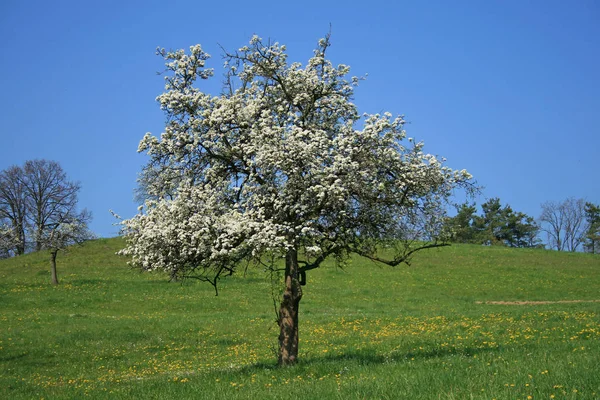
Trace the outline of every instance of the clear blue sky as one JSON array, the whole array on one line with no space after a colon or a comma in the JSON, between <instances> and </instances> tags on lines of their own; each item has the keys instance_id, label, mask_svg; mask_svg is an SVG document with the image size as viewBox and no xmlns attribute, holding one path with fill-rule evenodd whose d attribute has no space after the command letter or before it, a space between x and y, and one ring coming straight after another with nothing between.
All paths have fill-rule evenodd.
<instances>
[{"instance_id":1,"label":"clear blue sky","mask_svg":"<svg viewBox=\"0 0 600 400\"><path fill-rule=\"evenodd\" d=\"M93 211L92 229L100 236L114 236L117 231L109 208L128 218L136 213L132 192L145 157L135 152L144 132L162 133L164 116L153 99L163 90L161 59L154 54L156 47L179 48L199 43L213 56L208 65L216 68L217 78L204 88L216 95L219 89L220 45L229 50L244 46L254 33L287 44L292 61L306 62L316 43L332 27L332 47L329 55L335 63L350 64L354 75L369 75L356 92L356 103L363 113L387 111L406 115L408 135L424 141L426 151L448 158L450 167L469 170L485 189L479 203L496 196L516 210L538 217L541 202L577 197L600 204L600 3L594 0L554 1L385 1L351 2L305 1L301 2L221 1L36 1L4 0L0 2L0 36L2 52L0 60L0 169L38 157L59 161L71 179L81 181L80 205Z\"/></svg>"}]
</instances>

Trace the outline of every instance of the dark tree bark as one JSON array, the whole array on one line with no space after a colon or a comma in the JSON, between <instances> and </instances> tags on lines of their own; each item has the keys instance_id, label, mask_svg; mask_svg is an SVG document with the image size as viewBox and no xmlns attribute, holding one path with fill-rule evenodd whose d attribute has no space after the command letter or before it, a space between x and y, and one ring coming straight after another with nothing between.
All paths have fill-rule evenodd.
<instances>
[{"instance_id":1,"label":"dark tree bark","mask_svg":"<svg viewBox=\"0 0 600 400\"><path fill-rule=\"evenodd\" d=\"M58 250L54 250L52 251L51 252L51 270L52 284L54 285L58 285L59 281L58 281L56 265L56 261Z\"/></svg>"},{"instance_id":2,"label":"dark tree bark","mask_svg":"<svg viewBox=\"0 0 600 400\"><path fill-rule=\"evenodd\" d=\"M279 324L280 328L278 365L283 366L295 364L298 358L298 349L299 335L298 322L299 304L302 297L302 291L299 276L298 254L296 249L288 251L286 257L285 280L285 287L279 313Z\"/></svg>"}]
</instances>

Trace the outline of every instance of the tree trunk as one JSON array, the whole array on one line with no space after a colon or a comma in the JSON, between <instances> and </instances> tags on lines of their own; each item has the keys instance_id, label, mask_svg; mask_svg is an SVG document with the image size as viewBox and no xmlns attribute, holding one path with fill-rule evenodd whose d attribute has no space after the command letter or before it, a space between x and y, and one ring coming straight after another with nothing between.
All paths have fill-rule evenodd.
<instances>
[{"instance_id":1,"label":"tree trunk","mask_svg":"<svg viewBox=\"0 0 600 400\"><path fill-rule=\"evenodd\" d=\"M16 255L21 255L25 253L25 236L24 229L22 224L17 225L17 238L18 242L16 246Z\"/></svg>"},{"instance_id":2,"label":"tree trunk","mask_svg":"<svg viewBox=\"0 0 600 400\"><path fill-rule=\"evenodd\" d=\"M35 247L38 252L42 250L42 233L41 229L38 229L37 233L36 231Z\"/></svg>"},{"instance_id":3,"label":"tree trunk","mask_svg":"<svg viewBox=\"0 0 600 400\"><path fill-rule=\"evenodd\" d=\"M293 249L288 251L286 257L285 280L285 287L282 302L280 306L279 317L280 334L279 339L279 352L278 365L283 366L292 365L296 363L298 355L298 318L299 304L302 297L302 291L299 279L299 270L297 250Z\"/></svg>"},{"instance_id":4,"label":"tree trunk","mask_svg":"<svg viewBox=\"0 0 600 400\"><path fill-rule=\"evenodd\" d=\"M56 265L56 259L58 251L52 251L51 254L51 266L52 284L54 285L58 285L58 281Z\"/></svg>"}]
</instances>

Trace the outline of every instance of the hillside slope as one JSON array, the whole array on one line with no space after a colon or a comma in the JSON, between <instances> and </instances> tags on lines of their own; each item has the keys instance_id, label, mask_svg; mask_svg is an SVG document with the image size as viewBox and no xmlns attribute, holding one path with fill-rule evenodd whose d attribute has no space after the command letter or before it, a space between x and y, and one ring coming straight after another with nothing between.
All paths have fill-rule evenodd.
<instances>
[{"instance_id":1,"label":"hillside slope","mask_svg":"<svg viewBox=\"0 0 600 400\"><path fill-rule=\"evenodd\" d=\"M309 281L305 292L319 291L342 285L350 291L353 284L356 292L366 283L366 289L376 294L378 285L387 284L400 288L406 295L406 300L410 300L411 294L421 296L433 290L437 296L469 298L474 301L563 300L592 300L600 297L600 256L580 253L570 253L533 249L518 249L457 244L448 247L424 251L417 254L410 266L402 265L395 268L378 265L357 257L341 270L331 263L320 270L309 273ZM138 279L139 274L128 266L126 258L115 254L124 246L123 238L116 238L92 240L81 246L75 246L66 253L59 253L58 262L59 277L63 283L72 283L93 277L114 280ZM0 261L0 276L2 284L41 285L49 282L49 255L45 252L39 252ZM225 285L234 279L249 280L259 279L263 276L258 272L250 270L245 279L241 277L227 278L221 282ZM168 280L165 274L151 274L156 280ZM340 276L344 277L339 284ZM213 290L208 286L207 291Z\"/></svg>"},{"instance_id":2,"label":"hillside slope","mask_svg":"<svg viewBox=\"0 0 600 400\"><path fill-rule=\"evenodd\" d=\"M43 252L0 261L0 398L226 398L404 398L408 399L517 398L596 398L600 392L600 376L596 373L600 345L600 256L547 251L459 245L419 253L411 266L384 267L356 258L341 270L332 263L309 273L300 310L300 364L294 368L276 369L273 349L277 339L272 293L277 291L261 268L249 268L245 275L223 279L218 298L211 286L197 282L169 283L165 273L141 273L126 265L126 260L114 254L124 245L121 238L95 240L58 257L59 286L50 285L49 256ZM546 303L493 304L489 301L542 301Z\"/></svg>"}]
</instances>

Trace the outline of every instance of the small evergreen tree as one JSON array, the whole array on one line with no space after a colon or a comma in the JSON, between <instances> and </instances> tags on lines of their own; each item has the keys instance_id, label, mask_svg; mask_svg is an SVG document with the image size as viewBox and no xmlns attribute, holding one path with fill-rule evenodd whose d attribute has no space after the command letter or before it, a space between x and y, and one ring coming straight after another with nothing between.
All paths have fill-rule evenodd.
<instances>
[{"instance_id":1,"label":"small evergreen tree","mask_svg":"<svg viewBox=\"0 0 600 400\"><path fill-rule=\"evenodd\" d=\"M534 218L523 213L510 211L506 216L505 236L504 239L507 245L514 247L541 247L541 242L538 237L539 227L535 222Z\"/></svg>"},{"instance_id":2,"label":"small evergreen tree","mask_svg":"<svg viewBox=\"0 0 600 400\"><path fill-rule=\"evenodd\" d=\"M464 203L456 207L457 211L456 216L449 218L447 225L451 232L454 241L460 243L473 243L476 241L475 234L472 224L475 216L476 208L475 204Z\"/></svg>"},{"instance_id":3,"label":"small evergreen tree","mask_svg":"<svg viewBox=\"0 0 600 400\"><path fill-rule=\"evenodd\" d=\"M489 245L496 245L503 244L504 232L504 223L506 211L502 209L499 198L492 198L482 205L483 215L474 217L473 226L476 234L477 241L482 244Z\"/></svg>"},{"instance_id":4,"label":"small evergreen tree","mask_svg":"<svg viewBox=\"0 0 600 400\"><path fill-rule=\"evenodd\" d=\"M600 252L600 205L596 205L587 201L584 209L585 211L586 227L584 239L584 251L595 254Z\"/></svg>"}]
</instances>

